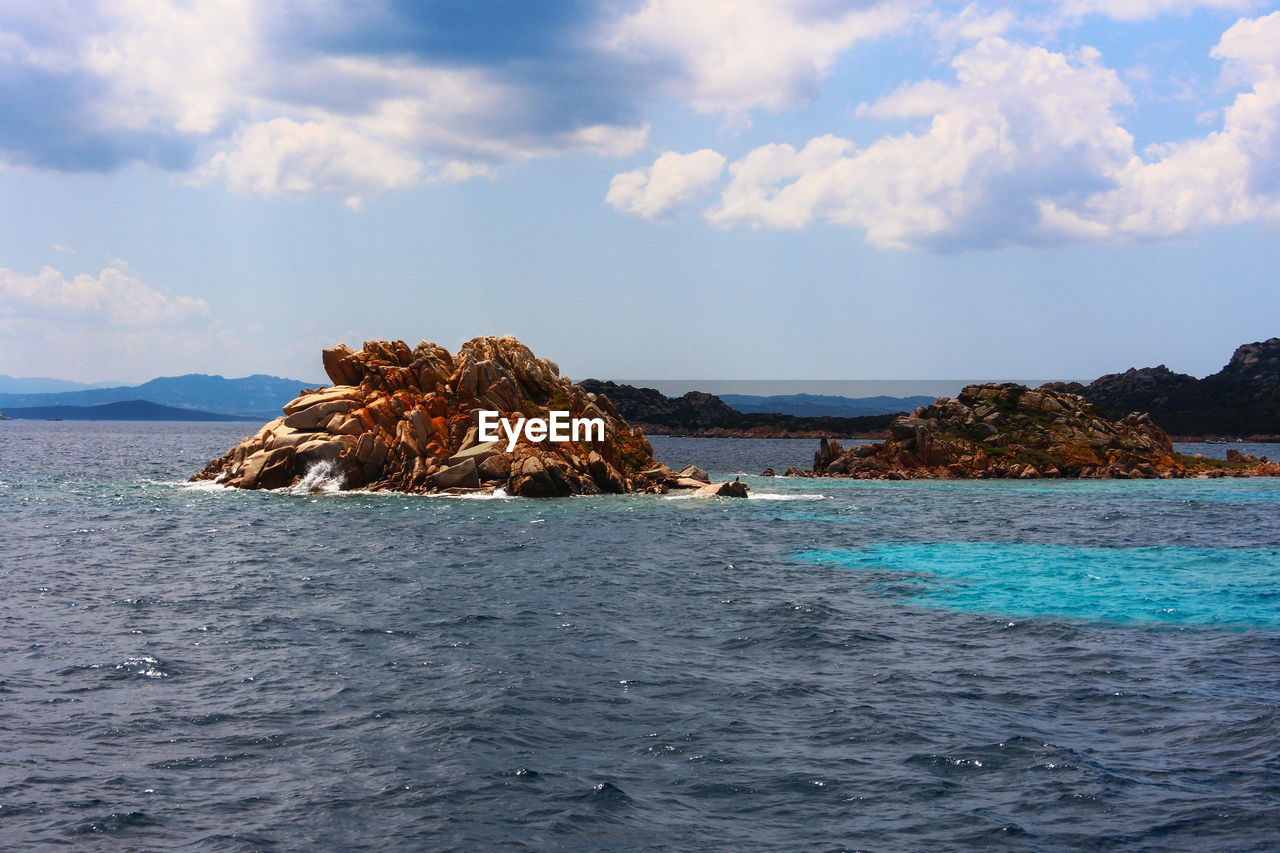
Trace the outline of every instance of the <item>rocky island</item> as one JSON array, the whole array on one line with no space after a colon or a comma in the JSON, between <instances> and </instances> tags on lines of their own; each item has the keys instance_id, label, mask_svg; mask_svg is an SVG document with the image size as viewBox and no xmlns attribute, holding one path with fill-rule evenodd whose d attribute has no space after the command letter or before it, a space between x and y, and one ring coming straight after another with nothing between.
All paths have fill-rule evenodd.
<instances>
[{"instance_id":1,"label":"rocky island","mask_svg":"<svg viewBox=\"0 0 1280 853\"><path fill-rule=\"evenodd\" d=\"M444 347L423 341L411 349L404 341L370 341L357 352L343 345L323 350L323 366L333 386L306 390L283 407L283 413L192 477L244 489L272 489L298 484L319 467L339 477L347 488L425 493L504 489L510 495L544 497L599 493L662 492L670 488L692 489L696 494L746 497L742 483L710 484L706 473L691 465L677 473L655 461L649 441L618 414L608 399L575 386L552 361L537 357L514 337L476 337L451 355ZM481 441L480 412L491 412L514 423L519 418L548 420L553 411L604 422L603 438L570 440L531 440L527 434L497 441Z\"/></svg>"},{"instance_id":2,"label":"rocky island","mask_svg":"<svg viewBox=\"0 0 1280 853\"><path fill-rule=\"evenodd\" d=\"M669 398L657 390L612 382L587 379L578 384L587 391L607 395L626 419L652 435L728 438L818 438L826 436L867 437L881 434L897 414L882 414L850 417L828 416L805 417L771 412L741 412L728 405L717 395L691 390L680 397Z\"/></svg>"},{"instance_id":3,"label":"rocky island","mask_svg":"<svg viewBox=\"0 0 1280 853\"><path fill-rule=\"evenodd\" d=\"M1178 454L1164 431L1146 414L1132 414L1113 422L1103 409L1079 395L1046 387L1035 389L1007 383L968 385L956 399L940 397L934 403L892 421L884 441L845 449L836 441L822 440L811 471L788 470L787 475L850 477L864 479L981 478L1163 478L1243 476L1280 476L1280 464L1229 450L1227 461Z\"/></svg>"},{"instance_id":4,"label":"rocky island","mask_svg":"<svg viewBox=\"0 0 1280 853\"><path fill-rule=\"evenodd\" d=\"M1146 412L1173 435L1186 437L1237 436L1270 442L1280 436L1280 337L1240 345L1225 366L1217 373L1201 378L1175 372L1162 365L1103 375L1088 385L1077 383L1054 383L1049 387L1082 395L1115 416L1132 411Z\"/></svg>"}]
</instances>

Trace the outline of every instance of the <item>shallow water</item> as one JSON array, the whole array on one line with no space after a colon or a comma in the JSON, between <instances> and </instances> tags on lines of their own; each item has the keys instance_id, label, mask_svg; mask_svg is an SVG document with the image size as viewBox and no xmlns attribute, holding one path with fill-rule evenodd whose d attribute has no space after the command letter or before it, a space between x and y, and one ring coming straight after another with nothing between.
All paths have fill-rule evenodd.
<instances>
[{"instance_id":1,"label":"shallow water","mask_svg":"<svg viewBox=\"0 0 1280 853\"><path fill-rule=\"evenodd\" d=\"M661 460L700 463L720 479L744 472L758 499L743 502L636 496L554 500L465 500L334 492L244 493L181 482L246 432L244 425L31 423L0 423L0 661L0 846L205 850L296 849L965 849L996 844L1022 849L1274 849L1280 836L1280 634L1277 630L1280 483L1264 480L900 484L754 477L761 468L810 464L815 441L654 439Z\"/></svg>"}]
</instances>

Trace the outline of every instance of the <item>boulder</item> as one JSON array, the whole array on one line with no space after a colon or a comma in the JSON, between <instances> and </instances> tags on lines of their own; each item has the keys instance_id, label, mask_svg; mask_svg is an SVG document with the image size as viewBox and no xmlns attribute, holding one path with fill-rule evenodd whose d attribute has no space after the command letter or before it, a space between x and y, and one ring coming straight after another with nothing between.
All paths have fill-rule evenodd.
<instances>
[{"instance_id":1,"label":"boulder","mask_svg":"<svg viewBox=\"0 0 1280 853\"><path fill-rule=\"evenodd\" d=\"M282 447L270 451L264 450L255 453L246 460L238 476L238 480L232 480L229 484L251 489L273 489L290 485L295 478L292 463L295 451L293 447Z\"/></svg>"},{"instance_id":2,"label":"boulder","mask_svg":"<svg viewBox=\"0 0 1280 853\"><path fill-rule=\"evenodd\" d=\"M491 456L501 452L500 443L496 441L466 446L465 438L463 443L465 448L449 457L447 464L456 464L467 459L472 459L478 464Z\"/></svg>"},{"instance_id":3,"label":"boulder","mask_svg":"<svg viewBox=\"0 0 1280 853\"><path fill-rule=\"evenodd\" d=\"M337 386L349 386L358 384L364 372L351 350L346 345L340 345L322 351L322 362L326 373Z\"/></svg>"},{"instance_id":4,"label":"boulder","mask_svg":"<svg viewBox=\"0 0 1280 853\"><path fill-rule=\"evenodd\" d=\"M326 437L313 440L296 446L295 455L300 467L304 469L321 462L335 462L339 460L342 454L353 442L349 440L345 442L339 439Z\"/></svg>"},{"instance_id":5,"label":"boulder","mask_svg":"<svg viewBox=\"0 0 1280 853\"><path fill-rule=\"evenodd\" d=\"M455 354L425 341L412 348L402 341L367 341L359 351L342 345L323 350L322 360L333 387L307 390L284 407L284 414L206 465L193 479L209 479L244 488L267 488L299 478L316 461L334 461L353 488L423 492L475 487L481 481L506 487L511 494L546 496L664 490L677 476L654 460L649 442L621 418L606 396L587 392L562 376L554 362L536 356L512 337L480 337L467 342ZM598 417L605 421L605 437L588 441L531 443L521 437L509 452L505 441L478 443L478 413L490 409L513 422L520 417L546 418L552 409L569 412L570 417ZM700 469L691 468L684 473L706 476Z\"/></svg>"},{"instance_id":6,"label":"boulder","mask_svg":"<svg viewBox=\"0 0 1280 853\"><path fill-rule=\"evenodd\" d=\"M673 485L677 488L688 489L699 489L708 484L708 481L705 481L682 476L677 476Z\"/></svg>"},{"instance_id":7,"label":"boulder","mask_svg":"<svg viewBox=\"0 0 1280 853\"><path fill-rule=\"evenodd\" d=\"M568 495L571 491L556 467L545 465L538 456L526 456L518 465L513 464L509 484L510 493L526 497L550 497Z\"/></svg>"},{"instance_id":8,"label":"boulder","mask_svg":"<svg viewBox=\"0 0 1280 853\"><path fill-rule=\"evenodd\" d=\"M345 414L358 406L358 401L347 398L329 398L294 411L285 417L284 425L291 428L301 430L315 430L326 428L331 417L335 414Z\"/></svg>"},{"instance_id":9,"label":"boulder","mask_svg":"<svg viewBox=\"0 0 1280 853\"><path fill-rule=\"evenodd\" d=\"M677 473L677 477L698 481L704 484L710 484L710 479L708 473L704 470L694 465L688 465Z\"/></svg>"},{"instance_id":10,"label":"boulder","mask_svg":"<svg viewBox=\"0 0 1280 853\"><path fill-rule=\"evenodd\" d=\"M509 477L511 468L511 459L504 454L496 453L484 457L477 467L480 476L483 480L490 481L506 482Z\"/></svg>"},{"instance_id":11,"label":"boulder","mask_svg":"<svg viewBox=\"0 0 1280 853\"><path fill-rule=\"evenodd\" d=\"M461 488L476 488L480 486L480 478L476 462L474 458L469 457L460 462L442 469L429 477L432 487L438 489Z\"/></svg>"},{"instance_id":12,"label":"boulder","mask_svg":"<svg viewBox=\"0 0 1280 853\"><path fill-rule=\"evenodd\" d=\"M286 416L318 404L339 400L358 400L361 396L359 388L338 385L319 391L303 394L283 407L283 411Z\"/></svg>"},{"instance_id":13,"label":"boulder","mask_svg":"<svg viewBox=\"0 0 1280 853\"><path fill-rule=\"evenodd\" d=\"M692 493L697 497L725 497L748 498L748 489L745 483L737 480L718 484L706 484Z\"/></svg>"}]
</instances>

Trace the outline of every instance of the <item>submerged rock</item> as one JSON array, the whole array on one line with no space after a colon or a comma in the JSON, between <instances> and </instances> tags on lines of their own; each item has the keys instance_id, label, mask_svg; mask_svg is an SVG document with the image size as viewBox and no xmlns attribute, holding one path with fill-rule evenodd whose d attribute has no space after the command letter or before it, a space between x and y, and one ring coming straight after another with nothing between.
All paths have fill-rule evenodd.
<instances>
[{"instance_id":1,"label":"submerged rock","mask_svg":"<svg viewBox=\"0 0 1280 853\"><path fill-rule=\"evenodd\" d=\"M605 396L588 393L560 375L558 367L509 337L476 337L452 354L439 345L423 342L411 348L402 341L370 341L359 352L342 345L323 351L323 364L334 386L304 390L277 418L209 464L192 480L212 480L242 489L267 489L298 484L315 464L332 465L349 488L420 493L503 487L512 495L532 496L659 491L679 486L675 477L641 475L653 469L670 470L654 462L651 446L639 429L632 429ZM570 441L532 440L522 432L511 450L500 428L500 441L479 443L478 411L496 411L514 425L518 418L548 418L551 411L568 411L573 418L600 418L605 426L603 439Z\"/></svg>"},{"instance_id":2,"label":"submerged rock","mask_svg":"<svg viewBox=\"0 0 1280 853\"><path fill-rule=\"evenodd\" d=\"M956 399L940 397L932 404L893 421L883 442L844 449L839 442L823 439L815 455L813 475L875 479L940 478L1159 478L1249 476L1280 476L1280 465L1238 454L1224 462L1177 454L1168 436L1146 414L1134 413L1112 422L1103 410L1075 393L1046 387L1035 389L1008 383L967 386Z\"/></svg>"}]
</instances>

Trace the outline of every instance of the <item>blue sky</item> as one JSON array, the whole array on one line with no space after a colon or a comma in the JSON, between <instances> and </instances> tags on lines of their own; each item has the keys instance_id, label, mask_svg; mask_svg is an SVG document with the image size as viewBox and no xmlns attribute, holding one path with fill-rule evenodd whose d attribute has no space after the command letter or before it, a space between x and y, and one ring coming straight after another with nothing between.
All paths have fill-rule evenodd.
<instances>
[{"instance_id":1,"label":"blue sky","mask_svg":"<svg viewBox=\"0 0 1280 853\"><path fill-rule=\"evenodd\" d=\"M1253 0L1071 0L998 4L849 0L522 2L264 2L260 0L55 2L5 4L0 20L0 373L128 382L185 372L320 377L320 347L378 337L433 340L452 348L474 335L513 333L575 377L883 379L1021 376L1080 378L1157 362L1200 376L1217 370L1239 343L1280 335L1280 11Z\"/></svg>"}]
</instances>

